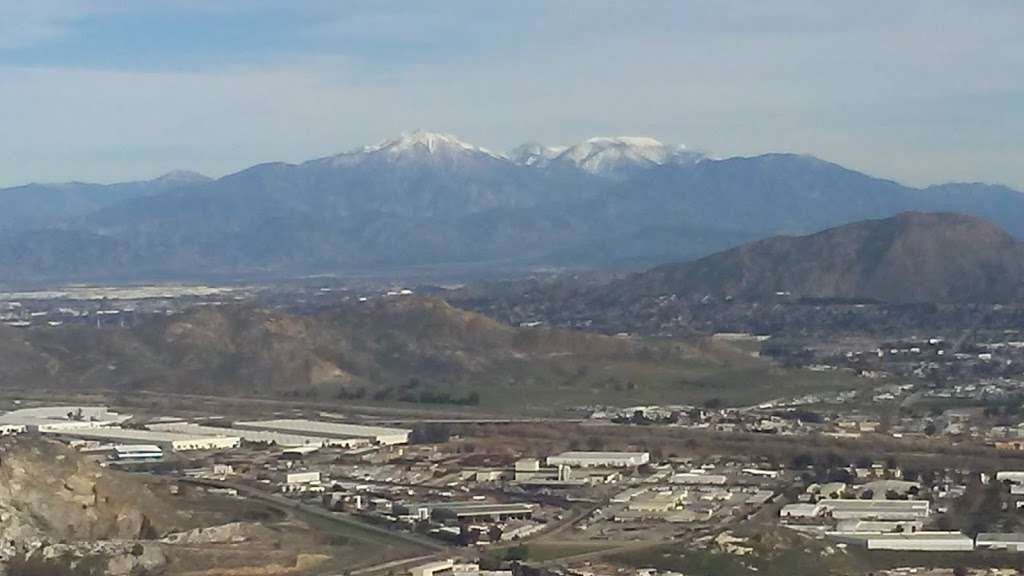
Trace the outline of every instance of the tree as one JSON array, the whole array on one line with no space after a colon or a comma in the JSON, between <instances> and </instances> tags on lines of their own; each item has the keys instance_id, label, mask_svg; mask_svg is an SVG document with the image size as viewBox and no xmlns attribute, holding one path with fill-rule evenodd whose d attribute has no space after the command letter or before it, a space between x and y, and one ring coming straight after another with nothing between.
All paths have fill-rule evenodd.
<instances>
[{"instance_id":1,"label":"tree","mask_svg":"<svg viewBox=\"0 0 1024 576\"><path fill-rule=\"evenodd\" d=\"M794 469L801 470L813 466L815 461L813 456L807 453L801 453L794 457L792 462L792 466Z\"/></svg>"}]
</instances>

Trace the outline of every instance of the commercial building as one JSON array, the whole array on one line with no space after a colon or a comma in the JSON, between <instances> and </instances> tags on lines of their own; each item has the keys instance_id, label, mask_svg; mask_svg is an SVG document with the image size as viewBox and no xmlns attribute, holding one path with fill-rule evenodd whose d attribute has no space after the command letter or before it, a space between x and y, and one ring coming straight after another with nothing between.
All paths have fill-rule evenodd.
<instances>
[{"instance_id":1,"label":"commercial building","mask_svg":"<svg viewBox=\"0 0 1024 576\"><path fill-rule=\"evenodd\" d=\"M996 475L996 480L1000 482L1007 482L1015 484L1024 484L1024 471L999 471Z\"/></svg>"},{"instance_id":2,"label":"commercial building","mask_svg":"<svg viewBox=\"0 0 1024 576\"><path fill-rule=\"evenodd\" d=\"M979 533L976 538L976 549L998 550L1012 552L1024 552L1024 533Z\"/></svg>"},{"instance_id":3,"label":"commercial building","mask_svg":"<svg viewBox=\"0 0 1024 576\"><path fill-rule=\"evenodd\" d=\"M780 511L780 518L786 518L805 519L821 517L825 511L824 507L818 504L802 503L796 503L783 506Z\"/></svg>"},{"instance_id":4,"label":"commercial building","mask_svg":"<svg viewBox=\"0 0 1024 576\"><path fill-rule=\"evenodd\" d=\"M300 484L317 483L321 481L321 473L316 471L309 471L305 472L301 472L287 473L285 479L287 484Z\"/></svg>"},{"instance_id":5,"label":"commercial building","mask_svg":"<svg viewBox=\"0 0 1024 576\"><path fill-rule=\"evenodd\" d=\"M726 485L727 479L724 475L712 474L708 474L702 471L693 471L690 472L675 474L670 478L670 482L675 484L696 485Z\"/></svg>"},{"instance_id":6,"label":"commercial building","mask_svg":"<svg viewBox=\"0 0 1024 576\"><path fill-rule=\"evenodd\" d=\"M411 576L512 576L512 571L498 571L482 570L478 564L474 563L458 563L453 559L446 559L425 564L411 568L409 572Z\"/></svg>"},{"instance_id":7,"label":"commercial building","mask_svg":"<svg viewBox=\"0 0 1024 576\"><path fill-rule=\"evenodd\" d=\"M363 438L333 438L295 434L265 430L217 427L185 422L150 423L147 427L151 430L202 436L233 436L238 437L247 442L271 444L286 448L307 446L318 447L330 446L345 448L355 448L370 445L370 440Z\"/></svg>"},{"instance_id":8,"label":"commercial building","mask_svg":"<svg viewBox=\"0 0 1024 576\"><path fill-rule=\"evenodd\" d=\"M864 520L917 520L926 519L930 514L930 502L923 500L856 500L834 499L822 499L817 504L821 506L826 514L837 520L851 519Z\"/></svg>"},{"instance_id":9,"label":"commercial building","mask_svg":"<svg viewBox=\"0 0 1024 576\"><path fill-rule=\"evenodd\" d=\"M377 444L386 445L406 444L412 431L407 429L347 424L343 423L297 419L279 419L275 420L240 422L236 422L233 428L248 430L265 430L327 438L341 439L362 438L371 440Z\"/></svg>"},{"instance_id":10,"label":"commercial building","mask_svg":"<svg viewBox=\"0 0 1024 576\"><path fill-rule=\"evenodd\" d=\"M505 503L501 504L474 502L442 502L440 503L404 503L395 505L395 510L399 513L425 519L431 517L439 519L489 521L501 521L513 519L528 519L532 517L535 508L532 504L518 503Z\"/></svg>"},{"instance_id":11,"label":"commercial building","mask_svg":"<svg viewBox=\"0 0 1024 576\"><path fill-rule=\"evenodd\" d=\"M157 460L163 458L163 450L158 446L150 444L134 444L130 445L120 445L114 446L114 457L119 460Z\"/></svg>"},{"instance_id":12,"label":"commercial building","mask_svg":"<svg viewBox=\"0 0 1024 576\"><path fill-rule=\"evenodd\" d=\"M46 433L55 433L60 431L115 426L131 418L131 415L123 415L109 411L107 407L99 406L53 406L21 409L0 415L0 426L22 427L26 431Z\"/></svg>"},{"instance_id":13,"label":"commercial building","mask_svg":"<svg viewBox=\"0 0 1024 576\"><path fill-rule=\"evenodd\" d=\"M866 541L867 549L872 550L930 551L941 552L968 551L974 550L974 542L970 537L958 532L922 532L907 534L881 534L868 537Z\"/></svg>"},{"instance_id":14,"label":"commercial building","mask_svg":"<svg viewBox=\"0 0 1024 576\"><path fill-rule=\"evenodd\" d=\"M197 450L219 450L236 448L240 445L241 439L237 437L225 436L197 436L158 431L130 429L109 426L99 428L71 429L45 433L65 438L99 442L134 444L151 444L174 452Z\"/></svg>"},{"instance_id":15,"label":"commercial building","mask_svg":"<svg viewBox=\"0 0 1024 576\"><path fill-rule=\"evenodd\" d=\"M588 468L592 467L613 468L636 468L649 462L650 458L649 452L603 452L581 451L571 451L547 458L547 466L564 466Z\"/></svg>"}]
</instances>

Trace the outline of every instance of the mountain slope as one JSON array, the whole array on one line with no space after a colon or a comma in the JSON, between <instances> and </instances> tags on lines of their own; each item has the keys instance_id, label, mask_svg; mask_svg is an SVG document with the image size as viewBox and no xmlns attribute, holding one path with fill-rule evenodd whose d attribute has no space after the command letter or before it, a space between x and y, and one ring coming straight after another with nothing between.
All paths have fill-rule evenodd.
<instances>
[{"instance_id":1,"label":"mountain slope","mask_svg":"<svg viewBox=\"0 0 1024 576\"><path fill-rule=\"evenodd\" d=\"M107 185L77 182L54 184L31 184L9 188L0 189L0 201L3 205L0 215L0 231L22 230L53 227L107 206L133 198L158 194L178 188L192 186L210 180L206 177L193 172L175 171L152 180L120 183Z\"/></svg>"},{"instance_id":2,"label":"mountain slope","mask_svg":"<svg viewBox=\"0 0 1024 576\"><path fill-rule=\"evenodd\" d=\"M621 297L671 293L692 297L761 299L783 291L798 297L869 299L891 302L1005 302L1020 299L1024 294L1024 245L994 224L974 217L947 213L904 213L892 218L859 222L800 237L776 237L747 244L688 263L663 266L619 282L610 289Z\"/></svg>"},{"instance_id":3,"label":"mountain slope","mask_svg":"<svg viewBox=\"0 0 1024 576\"><path fill-rule=\"evenodd\" d=\"M562 149L527 144L506 157L442 133L414 132L371 146L299 164L265 163L213 180L181 173L146 183L106 186L68 184L68 198L52 204L27 200L34 189L0 191L22 206L0 216L0 280L77 281L176 279L253 276L274 277L329 273L364 273L428 266L441 271L471 269L502 274L539 267L596 268L623 270L700 257L740 242L780 234L801 234L857 220L888 217L909 210L959 212L991 219L1019 238L1024 238L1024 195L1004 187L959 183L917 190L810 157L786 154L716 160L680 147L638 137L596 138Z\"/></svg>"}]
</instances>

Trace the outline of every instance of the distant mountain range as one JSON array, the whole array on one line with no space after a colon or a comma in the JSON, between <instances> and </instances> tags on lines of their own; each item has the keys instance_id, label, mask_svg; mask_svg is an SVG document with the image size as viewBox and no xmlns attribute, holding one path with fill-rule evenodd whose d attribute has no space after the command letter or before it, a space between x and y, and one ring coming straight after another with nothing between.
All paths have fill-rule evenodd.
<instances>
[{"instance_id":1,"label":"distant mountain range","mask_svg":"<svg viewBox=\"0 0 1024 576\"><path fill-rule=\"evenodd\" d=\"M637 137L595 138L570 147L522 146L505 156L467 143L449 135L416 131L374 146L298 164L265 163L214 180L194 173L173 173L151 181L106 185L75 183L51 185L32 184L0 191L0 281L199 279L215 276L271 276L365 272L421 266L507 271L541 266L631 269L699 257L746 241L782 233L799 234L862 219L887 217L907 210L960 212L990 219L1018 237L1024 237L1024 195L1004 187L979 184L952 184L919 189L872 177L812 157L782 154L718 160L685 148Z\"/></svg>"},{"instance_id":2,"label":"distant mountain range","mask_svg":"<svg viewBox=\"0 0 1024 576\"><path fill-rule=\"evenodd\" d=\"M713 299L764 300L780 295L802 298L871 300L894 303L932 302L941 303L993 303L1019 301L1024 297L1024 245L993 223L974 217L948 213L904 213L891 218L852 223L807 236L781 236L749 243L691 262L661 266L616 282L597 291L596 298L629 301L645 297L671 294L691 300Z\"/></svg>"}]
</instances>

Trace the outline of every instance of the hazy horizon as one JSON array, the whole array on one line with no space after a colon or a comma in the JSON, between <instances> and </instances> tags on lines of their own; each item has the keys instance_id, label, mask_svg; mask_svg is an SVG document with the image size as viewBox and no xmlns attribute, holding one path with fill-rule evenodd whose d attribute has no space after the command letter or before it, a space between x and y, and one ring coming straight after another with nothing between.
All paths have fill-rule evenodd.
<instances>
[{"instance_id":1,"label":"hazy horizon","mask_svg":"<svg viewBox=\"0 0 1024 576\"><path fill-rule=\"evenodd\" d=\"M641 135L704 150L718 157L779 152L809 154L876 176L918 186L954 181L984 181L1024 189L1024 117L1016 112L1024 92L1024 5L1012 2L914 2L857 4L787 1L768 5L731 2L523 2L505 6L454 1L442 4L304 2L301 9L272 2L196 2L168 0L123 6L109 1L47 1L0 6L0 113L7 136L0 145L0 186L73 180L111 182L151 178L175 169L193 170L216 177L267 161L298 162L375 143L415 128L452 133L469 142L502 152L531 139L547 144L571 144L596 135Z\"/></svg>"}]
</instances>

